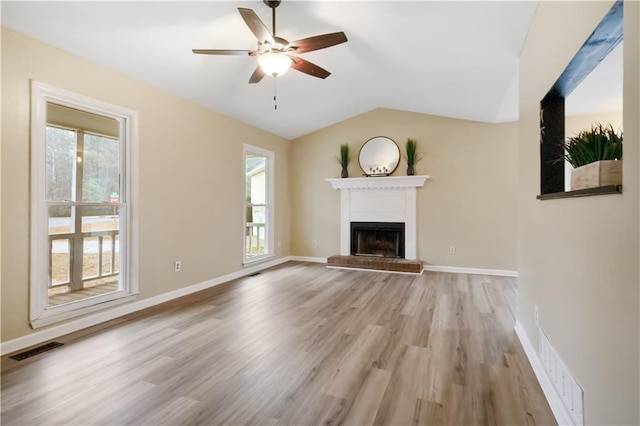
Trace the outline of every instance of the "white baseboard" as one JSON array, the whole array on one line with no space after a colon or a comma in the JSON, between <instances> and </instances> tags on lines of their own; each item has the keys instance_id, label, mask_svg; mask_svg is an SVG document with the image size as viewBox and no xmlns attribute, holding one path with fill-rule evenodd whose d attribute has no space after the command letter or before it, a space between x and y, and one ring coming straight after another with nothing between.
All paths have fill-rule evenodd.
<instances>
[{"instance_id":1,"label":"white baseboard","mask_svg":"<svg viewBox=\"0 0 640 426\"><path fill-rule=\"evenodd\" d=\"M319 263L327 263L327 258L325 257L317 257L297 256L291 256L290 255L289 260L294 261L306 262Z\"/></svg>"},{"instance_id":2,"label":"white baseboard","mask_svg":"<svg viewBox=\"0 0 640 426\"><path fill-rule=\"evenodd\" d=\"M42 343L52 339L112 320L162 303L225 283L286 262L292 260L291 257L285 257L245 268L241 270L183 288L116 307L61 324L44 329L4 342L0 344L0 355L4 355Z\"/></svg>"},{"instance_id":3,"label":"white baseboard","mask_svg":"<svg viewBox=\"0 0 640 426\"><path fill-rule=\"evenodd\" d=\"M573 425L575 424L568 410L566 409L561 397L557 392L542 363L535 348L528 337L520 322L516 321L514 329L517 335L539 383L554 415L558 425Z\"/></svg>"},{"instance_id":4,"label":"white baseboard","mask_svg":"<svg viewBox=\"0 0 640 426\"><path fill-rule=\"evenodd\" d=\"M438 266L434 265L423 265L423 271L442 272L455 273L488 275L497 276L518 277L518 271L509 270L487 269L472 268L462 267Z\"/></svg>"}]
</instances>

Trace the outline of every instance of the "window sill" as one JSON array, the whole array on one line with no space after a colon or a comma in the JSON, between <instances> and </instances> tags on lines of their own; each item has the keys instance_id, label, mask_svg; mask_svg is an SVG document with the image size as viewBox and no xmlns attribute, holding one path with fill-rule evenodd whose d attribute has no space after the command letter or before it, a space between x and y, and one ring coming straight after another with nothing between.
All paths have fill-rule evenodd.
<instances>
[{"instance_id":1,"label":"window sill","mask_svg":"<svg viewBox=\"0 0 640 426\"><path fill-rule=\"evenodd\" d=\"M88 306L81 307L77 309L69 309L69 304L65 305L59 305L59 309L53 308L48 308L39 316L31 320L30 324L33 329L35 329L78 317L111 307L132 301L136 299L139 293L130 294L120 295L116 298L112 298L100 303L96 303Z\"/></svg>"},{"instance_id":2,"label":"window sill","mask_svg":"<svg viewBox=\"0 0 640 426\"><path fill-rule=\"evenodd\" d=\"M537 199L541 200L545 200L565 198L571 198L600 195L622 194L622 185L611 185L600 187L583 189L579 190L564 192L560 192L545 194L538 195Z\"/></svg>"},{"instance_id":3,"label":"window sill","mask_svg":"<svg viewBox=\"0 0 640 426\"><path fill-rule=\"evenodd\" d=\"M247 266L270 260L275 258L275 255L271 254L266 254L268 255L265 255L249 259L245 259L243 262L243 266Z\"/></svg>"}]
</instances>

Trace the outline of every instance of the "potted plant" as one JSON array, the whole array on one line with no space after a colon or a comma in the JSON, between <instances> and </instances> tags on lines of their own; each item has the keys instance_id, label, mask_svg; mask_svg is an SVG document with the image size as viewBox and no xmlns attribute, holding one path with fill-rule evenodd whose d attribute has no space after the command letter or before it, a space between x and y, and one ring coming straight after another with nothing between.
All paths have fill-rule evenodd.
<instances>
[{"instance_id":1,"label":"potted plant","mask_svg":"<svg viewBox=\"0 0 640 426\"><path fill-rule=\"evenodd\" d=\"M408 138L405 146L406 156L405 158L407 162L407 175L410 176L415 174L414 166L422 157L418 155L417 148L417 140L410 138Z\"/></svg>"},{"instance_id":2,"label":"potted plant","mask_svg":"<svg viewBox=\"0 0 640 426\"><path fill-rule=\"evenodd\" d=\"M574 169L571 176L571 189L575 190L612 185L620 185L622 181L622 167L623 135L622 131L616 132L611 124L605 126L599 123L594 123L590 129L583 130L561 143L565 151L561 159L565 160L571 164Z\"/></svg>"},{"instance_id":3,"label":"potted plant","mask_svg":"<svg viewBox=\"0 0 640 426\"><path fill-rule=\"evenodd\" d=\"M348 178L348 165L350 161L349 152L349 145L346 143L340 145L340 156L336 158L342 167L341 178Z\"/></svg>"}]
</instances>

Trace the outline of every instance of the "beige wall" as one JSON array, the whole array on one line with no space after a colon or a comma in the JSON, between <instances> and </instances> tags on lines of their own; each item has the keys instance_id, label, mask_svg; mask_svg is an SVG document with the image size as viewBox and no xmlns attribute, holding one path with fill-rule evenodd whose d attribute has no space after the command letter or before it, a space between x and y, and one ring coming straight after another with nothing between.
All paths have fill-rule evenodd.
<instances>
[{"instance_id":1,"label":"beige wall","mask_svg":"<svg viewBox=\"0 0 640 426\"><path fill-rule=\"evenodd\" d=\"M586 115L570 116L565 118L565 136L570 137L574 136L581 131L590 128L595 123L600 123L606 126L611 124L615 130L623 130L623 111L612 111L610 112L606 112Z\"/></svg>"},{"instance_id":2,"label":"beige wall","mask_svg":"<svg viewBox=\"0 0 640 426\"><path fill-rule=\"evenodd\" d=\"M341 169L337 159L340 144L349 143L352 150L349 177L362 176L358 163L359 149L365 141L374 136L389 136L397 142L403 152L406 139L410 137L417 139L419 151L426 154L416 166L416 174L426 174L431 176L424 188L418 188L418 258L432 265L517 270L517 168L517 127L516 123L495 125L385 109L376 109L292 141L291 151L292 253L302 256L325 257L339 253L339 239L340 195L324 179L339 177ZM406 163L403 159L394 175L406 175ZM457 254L449 254L450 245L455 245Z\"/></svg>"},{"instance_id":3,"label":"beige wall","mask_svg":"<svg viewBox=\"0 0 640 426\"><path fill-rule=\"evenodd\" d=\"M623 173L623 194L580 198L540 201L535 198L539 193L539 103L578 49L613 4L609 2L540 2L521 57L520 74L519 173L519 299L517 315L532 342L537 342L537 331L533 319L534 304L538 304L540 325L567 366L584 390L586 424L640 424L639 403L639 312L638 165L640 129L638 123L639 6L637 2L625 2L624 80L624 105L625 139Z\"/></svg>"},{"instance_id":4,"label":"beige wall","mask_svg":"<svg viewBox=\"0 0 640 426\"><path fill-rule=\"evenodd\" d=\"M135 201L139 209L139 265L140 299L182 288L242 269L242 234L244 177L243 142L275 151L276 155L276 241L282 241L275 253L280 257L289 255L289 190L288 185L289 141L254 128L6 29L2 29L2 207L2 342L33 332L28 325L29 218L29 79L35 80L138 111L139 117L139 199ZM182 260L183 272L173 273L174 260Z\"/></svg>"}]
</instances>

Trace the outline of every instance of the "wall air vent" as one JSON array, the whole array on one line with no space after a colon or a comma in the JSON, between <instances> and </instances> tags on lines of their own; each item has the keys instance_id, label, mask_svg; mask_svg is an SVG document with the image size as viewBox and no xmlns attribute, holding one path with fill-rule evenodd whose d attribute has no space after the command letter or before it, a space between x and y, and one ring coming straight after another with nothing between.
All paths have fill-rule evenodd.
<instances>
[{"instance_id":1,"label":"wall air vent","mask_svg":"<svg viewBox=\"0 0 640 426\"><path fill-rule=\"evenodd\" d=\"M44 345L25 351L15 355L10 356L9 358L19 361L35 356L42 353L53 349L63 345L63 343L57 342L51 342Z\"/></svg>"},{"instance_id":2,"label":"wall air vent","mask_svg":"<svg viewBox=\"0 0 640 426\"><path fill-rule=\"evenodd\" d=\"M539 356L546 371L563 403L570 414L575 425L584 425L584 413L583 390L578 384L551 344L544 332L539 327Z\"/></svg>"}]
</instances>

